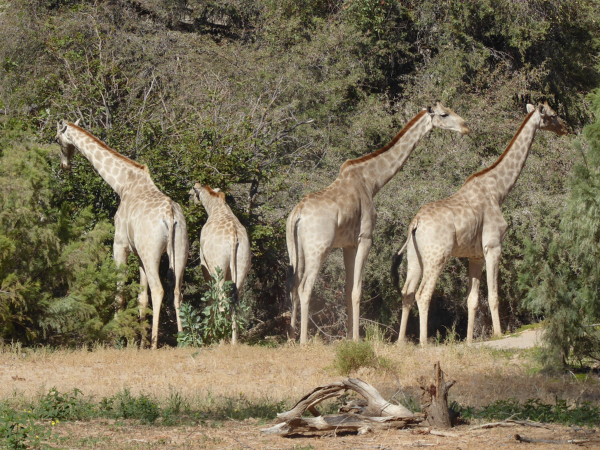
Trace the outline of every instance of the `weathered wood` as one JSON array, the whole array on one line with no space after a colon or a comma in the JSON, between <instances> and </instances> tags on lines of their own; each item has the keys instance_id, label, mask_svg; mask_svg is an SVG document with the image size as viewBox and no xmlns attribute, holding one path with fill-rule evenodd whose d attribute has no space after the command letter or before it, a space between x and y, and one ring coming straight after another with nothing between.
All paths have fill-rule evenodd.
<instances>
[{"instance_id":1,"label":"weathered wood","mask_svg":"<svg viewBox=\"0 0 600 450\"><path fill-rule=\"evenodd\" d=\"M530 443L536 443L559 444L569 444L578 445L583 444L589 442L589 440L581 439L560 440L540 439L535 438L531 438L517 434L515 434L514 437L517 441L521 442Z\"/></svg>"},{"instance_id":2,"label":"weathered wood","mask_svg":"<svg viewBox=\"0 0 600 450\"><path fill-rule=\"evenodd\" d=\"M286 422L292 419L302 417L305 411L313 409L319 403L327 399L339 396L348 390L352 390L363 396L366 400L366 405L356 402L352 407L360 414L370 416L397 417L402 418L414 417L414 414L404 407L399 405L394 405L384 400L376 389L369 384L359 379L349 379L347 380L320 386L307 394L301 399L297 403L292 409L286 412L278 414L277 419L278 422Z\"/></svg>"},{"instance_id":3,"label":"weathered wood","mask_svg":"<svg viewBox=\"0 0 600 450\"><path fill-rule=\"evenodd\" d=\"M456 383L453 381L445 382L443 370L441 370L439 360L434 366L433 380L426 380L425 377L420 377L419 382L421 390L421 403L422 409L427 418L426 421L429 425L439 428L451 428L451 424L448 406L448 390Z\"/></svg>"},{"instance_id":4,"label":"weathered wood","mask_svg":"<svg viewBox=\"0 0 600 450\"><path fill-rule=\"evenodd\" d=\"M287 435L298 433L311 433L325 431L353 431L362 434L370 431L397 428L404 428L408 426L418 426L424 419L423 414L414 414L404 407L387 402L373 386L359 379L350 379L317 387L300 399L292 409L286 412L279 414L276 420L279 424L261 431L267 434ZM314 406L326 399L339 396L348 390L352 390L363 396L366 400L352 400L339 410L346 413L321 416ZM301 417L307 410L317 417L307 418Z\"/></svg>"},{"instance_id":5,"label":"weathered wood","mask_svg":"<svg viewBox=\"0 0 600 450\"><path fill-rule=\"evenodd\" d=\"M346 432L350 431L362 434L371 431L380 430L397 429L404 428L411 425L415 426L415 418L411 418L403 419L391 416L385 417L373 417L356 414L335 414L331 415L308 418L294 418L286 422L280 423L272 427L261 430L263 433L268 434L286 435L300 433L310 433L326 431Z\"/></svg>"}]
</instances>

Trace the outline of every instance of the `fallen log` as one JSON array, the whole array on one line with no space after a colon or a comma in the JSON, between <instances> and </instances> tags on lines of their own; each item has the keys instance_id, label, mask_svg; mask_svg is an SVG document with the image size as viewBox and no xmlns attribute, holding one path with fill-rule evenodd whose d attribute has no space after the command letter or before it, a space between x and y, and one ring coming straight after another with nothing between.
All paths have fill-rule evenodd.
<instances>
[{"instance_id":1,"label":"fallen log","mask_svg":"<svg viewBox=\"0 0 600 450\"><path fill-rule=\"evenodd\" d=\"M377 430L418 426L424 419L423 414L414 414L405 407L387 402L373 386L359 379L350 379L343 381L317 387L300 399L292 409L286 412L278 414L275 426L260 431L266 434L286 435L300 433L310 433L326 431L352 431L361 434L371 431ZM351 401L339 410L344 413L324 416L319 414L315 407L319 403L327 399L340 396L348 390L352 390L363 396L365 400ZM301 417L307 410L317 417L307 418Z\"/></svg>"},{"instance_id":2,"label":"fallen log","mask_svg":"<svg viewBox=\"0 0 600 450\"><path fill-rule=\"evenodd\" d=\"M527 443L536 443L559 444L569 444L578 445L587 443L590 440L580 439L559 440L543 439L531 438L517 434L515 434L514 437L517 441Z\"/></svg>"}]
</instances>

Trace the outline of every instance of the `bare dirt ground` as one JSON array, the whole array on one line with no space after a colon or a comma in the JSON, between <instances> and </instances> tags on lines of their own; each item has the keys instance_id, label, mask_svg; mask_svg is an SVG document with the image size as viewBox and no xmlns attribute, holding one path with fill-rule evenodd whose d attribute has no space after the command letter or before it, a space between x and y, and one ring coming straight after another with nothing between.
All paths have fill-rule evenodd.
<instances>
[{"instance_id":1,"label":"bare dirt ground","mask_svg":"<svg viewBox=\"0 0 600 450\"><path fill-rule=\"evenodd\" d=\"M103 348L93 350L57 351L41 350L22 352L6 349L0 352L0 400L21 401L31 400L55 387L62 393L77 388L97 401L104 397L112 396L127 386L133 394L145 393L165 402L170 393L178 392L193 409L241 398L248 402L274 403L283 401L290 406L313 387L342 379L332 368L336 346L317 342L302 348L292 345L275 348L224 345L207 349L120 350ZM584 446L600 448L600 431L551 425L547 428L516 427L471 430L475 423L454 428L457 437L443 437L409 431L393 431L377 434L286 438L262 435L260 429L269 426L263 420L206 420L194 426L139 425L134 422L95 419L87 422L60 423L55 429L62 448L133 449L159 448L164 449L206 448L225 449L376 449L409 447L460 448L513 448L531 445L540 448L563 448L566 444L519 444L513 436L517 433L529 437L557 440L588 439ZM570 404L587 401L600 405L600 381L596 374L581 378L574 375L542 375L532 355L535 349L500 349L460 345L417 347L412 345L398 346L375 343L376 353L390 362L390 370L360 369L351 375L371 383L388 399L395 394L418 398L417 379L422 375L430 377L435 361L440 361L447 378L458 380L450 392L450 400L465 406L482 407L499 400L512 398L522 401L535 397L546 403L554 403L558 397Z\"/></svg>"}]
</instances>

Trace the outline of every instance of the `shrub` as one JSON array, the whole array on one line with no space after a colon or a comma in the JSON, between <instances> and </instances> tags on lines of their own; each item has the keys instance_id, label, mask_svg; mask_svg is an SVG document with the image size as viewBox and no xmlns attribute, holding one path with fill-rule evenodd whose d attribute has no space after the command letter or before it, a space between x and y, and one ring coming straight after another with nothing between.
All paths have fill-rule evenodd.
<instances>
[{"instance_id":1,"label":"shrub","mask_svg":"<svg viewBox=\"0 0 600 450\"><path fill-rule=\"evenodd\" d=\"M376 367L378 362L377 356L371 343L366 341L361 341L357 342L353 341L345 341L337 346L335 353L334 366L340 374L347 375L361 367Z\"/></svg>"}]
</instances>

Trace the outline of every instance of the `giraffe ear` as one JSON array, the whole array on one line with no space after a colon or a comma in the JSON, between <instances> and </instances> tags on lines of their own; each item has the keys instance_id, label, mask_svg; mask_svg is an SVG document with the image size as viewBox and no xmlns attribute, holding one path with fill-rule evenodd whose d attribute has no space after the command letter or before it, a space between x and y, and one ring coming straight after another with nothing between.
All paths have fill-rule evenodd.
<instances>
[{"instance_id":1,"label":"giraffe ear","mask_svg":"<svg viewBox=\"0 0 600 450\"><path fill-rule=\"evenodd\" d=\"M427 109L428 114L433 115L434 113L433 108L430 106L428 106Z\"/></svg>"},{"instance_id":2,"label":"giraffe ear","mask_svg":"<svg viewBox=\"0 0 600 450\"><path fill-rule=\"evenodd\" d=\"M527 104L526 107L527 112L530 113L534 111L535 109L535 107L531 104Z\"/></svg>"},{"instance_id":3,"label":"giraffe ear","mask_svg":"<svg viewBox=\"0 0 600 450\"><path fill-rule=\"evenodd\" d=\"M75 121L74 125L75 125L79 126L80 120L80 118L79 118Z\"/></svg>"}]
</instances>

